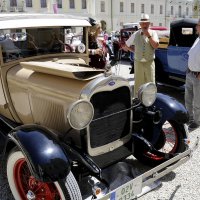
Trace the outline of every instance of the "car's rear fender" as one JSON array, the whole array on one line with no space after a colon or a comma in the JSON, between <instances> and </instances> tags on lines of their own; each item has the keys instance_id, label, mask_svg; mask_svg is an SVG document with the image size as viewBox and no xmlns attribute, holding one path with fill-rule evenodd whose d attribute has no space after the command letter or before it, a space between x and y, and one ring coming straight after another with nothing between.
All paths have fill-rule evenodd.
<instances>
[{"instance_id":1,"label":"car's rear fender","mask_svg":"<svg viewBox=\"0 0 200 200\"><path fill-rule=\"evenodd\" d=\"M8 137L8 141L5 150L8 151L11 147L16 146L22 151L29 165L31 173L38 179L44 182L54 182L62 179L66 177L70 170L70 163L67 155L56 137L54 133L46 128L36 125L25 125L16 128L9 133Z\"/></svg>"}]
</instances>

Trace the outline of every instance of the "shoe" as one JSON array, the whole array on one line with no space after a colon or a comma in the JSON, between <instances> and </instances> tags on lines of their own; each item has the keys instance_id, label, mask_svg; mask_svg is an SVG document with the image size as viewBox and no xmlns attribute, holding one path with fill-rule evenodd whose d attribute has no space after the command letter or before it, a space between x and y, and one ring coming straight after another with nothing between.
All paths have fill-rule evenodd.
<instances>
[{"instance_id":1,"label":"shoe","mask_svg":"<svg viewBox=\"0 0 200 200\"><path fill-rule=\"evenodd\" d=\"M188 127L189 130L193 130L199 127L199 125L194 122L193 122L189 124Z\"/></svg>"}]
</instances>

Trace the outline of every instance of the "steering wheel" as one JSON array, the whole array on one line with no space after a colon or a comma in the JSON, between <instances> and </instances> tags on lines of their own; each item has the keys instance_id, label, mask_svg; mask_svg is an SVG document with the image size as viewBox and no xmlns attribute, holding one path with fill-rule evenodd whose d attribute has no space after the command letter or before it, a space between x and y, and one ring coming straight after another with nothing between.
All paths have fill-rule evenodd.
<instances>
[{"instance_id":1,"label":"steering wheel","mask_svg":"<svg viewBox=\"0 0 200 200\"><path fill-rule=\"evenodd\" d=\"M64 50L65 48L64 52L68 52L72 53L73 52L73 48L68 44L64 43L66 44L62 44L64 45Z\"/></svg>"}]
</instances>

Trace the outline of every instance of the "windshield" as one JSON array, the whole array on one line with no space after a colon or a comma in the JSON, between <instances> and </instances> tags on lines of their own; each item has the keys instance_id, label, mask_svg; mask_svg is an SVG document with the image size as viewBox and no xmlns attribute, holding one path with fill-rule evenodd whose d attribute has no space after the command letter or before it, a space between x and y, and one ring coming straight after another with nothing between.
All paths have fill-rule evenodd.
<instances>
[{"instance_id":1,"label":"windshield","mask_svg":"<svg viewBox=\"0 0 200 200\"><path fill-rule=\"evenodd\" d=\"M3 62L7 62L15 60L22 58L34 56L38 55L42 55L54 53L64 53L68 54L73 53L86 53L85 40L86 42L85 35L85 28L81 27L56 27L54 28L38 28L30 29L0 30L0 43L3 56Z\"/></svg>"}]
</instances>

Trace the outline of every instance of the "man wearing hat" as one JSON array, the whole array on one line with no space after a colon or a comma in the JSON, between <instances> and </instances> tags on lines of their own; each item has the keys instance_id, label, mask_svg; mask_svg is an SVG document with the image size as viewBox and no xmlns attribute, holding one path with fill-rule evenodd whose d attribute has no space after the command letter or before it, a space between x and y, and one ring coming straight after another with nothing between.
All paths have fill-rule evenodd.
<instances>
[{"instance_id":1,"label":"man wearing hat","mask_svg":"<svg viewBox=\"0 0 200 200\"><path fill-rule=\"evenodd\" d=\"M149 82L154 82L155 84L155 65L154 61L155 55L155 49L158 48L159 42L158 36L156 32L157 31L151 30L149 29L150 23L149 19L149 15L145 14L142 14L141 19L139 22L140 26L140 29L131 35L131 37L127 40L125 45L123 48L126 50L133 51L134 53L134 65L135 79L134 92L134 96L136 96L139 88L142 84ZM133 45L134 49L130 47Z\"/></svg>"}]
</instances>

